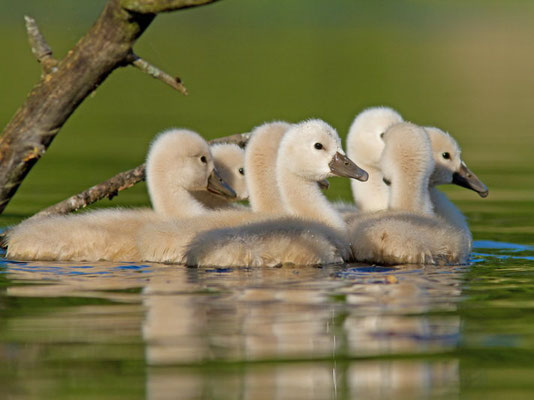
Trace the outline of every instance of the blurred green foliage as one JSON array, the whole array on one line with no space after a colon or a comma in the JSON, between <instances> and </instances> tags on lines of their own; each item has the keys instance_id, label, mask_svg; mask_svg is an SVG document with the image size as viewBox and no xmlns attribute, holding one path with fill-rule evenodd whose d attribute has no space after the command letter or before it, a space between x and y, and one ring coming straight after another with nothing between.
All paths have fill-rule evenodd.
<instances>
[{"instance_id":1,"label":"blurred green foliage","mask_svg":"<svg viewBox=\"0 0 534 400\"><path fill-rule=\"evenodd\" d=\"M326 119L344 137L354 116L368 106L389 105L400 111L405 118L420 124L438 126L454 135L463 147L465 161L490 186L490 197L484 200L461 188L445 189L470 217L475 235L488 235L486 217L499 210L514 213L515 217L498 221L499 228L524 224L532 234L533 162L530 154L534 140L534 51L533 33L534 3L526 1L460 1L386 0L382 1L324 0L291 0L274 2L265 0L224 0L212 5L158 16L134 48L139 55L170 73L180 75L191 94L186 97L132 68L117 70L79 108L67 122L43 159L36 165L0 219L0 225L7 225L142 162L148 144L156 133L170 126L189 127L210 138L246 131L263 122L277 119L294 121L315 117ZM106 1L30 0L19 2L4 0L0 5L0 44L5 57L0 65L0 125L4 127L39 77L41 71L26 43L23 14L34 16L56 55L60 59L90 27ZM99 205L144 205L149 201L143 184ZM335 178L328 194L332 199L350 199L349 182ZM534 242L527 234L516 240ZM513 205L516 200L523 203L518 210Z\"/></svg>"}]
</instances>

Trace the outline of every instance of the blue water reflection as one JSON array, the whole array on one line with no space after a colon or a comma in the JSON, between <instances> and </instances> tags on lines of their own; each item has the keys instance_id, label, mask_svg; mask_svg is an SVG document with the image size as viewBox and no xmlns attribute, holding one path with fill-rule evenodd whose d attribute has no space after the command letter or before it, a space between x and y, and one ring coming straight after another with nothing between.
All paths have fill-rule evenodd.
<instances>
[{"instance_id":1,"label":"blue water reflection","mask_svg":"<svg viewBox=\"0 0 534 400\"><path fill-rule=\"evenodd\" d=\"M472 254L472 261L477 262L488 261L488 259L494 258L503 260L510 259L534 261L534 246L511 243L504 242L486 241L475 241L473 245L474 250ZM524 254L518 255L515 253L521 253L526 253ZM482 252L479 250L486 250Z\"/></svg>"}]
</instances>

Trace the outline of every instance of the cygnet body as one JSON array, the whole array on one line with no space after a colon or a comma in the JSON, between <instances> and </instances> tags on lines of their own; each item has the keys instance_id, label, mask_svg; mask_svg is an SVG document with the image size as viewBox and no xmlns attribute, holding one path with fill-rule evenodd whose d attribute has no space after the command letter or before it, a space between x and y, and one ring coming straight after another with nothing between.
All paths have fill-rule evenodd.
<instances>
[{"instance_id":1,"label":"cygnet body","mask_svg":"<svg viewBox=\"0 0 534 400\"><path fill-rule=\"evenodd\" d=\"M350 247L344 237L344 222L321 194L317 181L336 175L366 179L366 174L343 155L337 133L323 121L312 120L291 126L281 141L276 163L277 184L284 206L293 217L283 217L264 212L245 214L218 213L214 216L207 216L198 221L191 220L148 226L140 237L140 246L148 260L184 263L189 265L248 266L267 266L288 263L303 265L338 263L350 257ZM298 206L298 200L304 193L306 205ZM251 202L257 193L249 186ZM246 163L247 171L255 169ZM317 209L309 205L315 204Z\"/></svg>"},{"instance_id":2,"label":"cygnet body","mask_svg":"<svg viewBox=\"0 0 534 400\"><path fill-rule=\"evenodd\" d=\"M52 216L35 219L31 218L14 227L8 234L7 242L8 246L7 256L14 259L33 260L56 260L89 261L107 260L114 261L138 261L140 257L136 244L136 231L147 222L172 217L181 217L201 214L207 210L191 195L192 191L207 189L231 195L233 193L214 172L214 165L207 143L195 132L184 130L171 130L158 135L150 148L147 159L147 183L154 210L146 208L136 209L103 209L77 214Z\"/></svg>"},{"instance_id":3,"label":"cygnet body","mask_svg":"<svg viewBox=\"0 0 534 400\"><path fill-rule=\"evenodd\" d=\"M355 260L383 264L434 264L438 263L459 264L466 262L471 248L471 237L469 232L453 226L434 214L429 191L429 183L435 166L429 137L425 130L412 124L404 122L393 125L384 134L385 147L381 157L381 169L386 183L389 187L388 210L359 215L351 224L350 235Z\"/></svg>"}]
</instances>

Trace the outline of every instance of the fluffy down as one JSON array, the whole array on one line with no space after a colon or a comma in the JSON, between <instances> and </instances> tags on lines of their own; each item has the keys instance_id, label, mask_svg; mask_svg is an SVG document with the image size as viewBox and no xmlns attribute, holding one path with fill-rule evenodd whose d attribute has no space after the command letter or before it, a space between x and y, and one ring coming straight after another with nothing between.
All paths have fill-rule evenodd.
<instances>
[{"instance_id":1,"label":"fluffy down","mask_svg":"<svg viewBox=\"0 0 534 400\"><path fill-rule=\"evenodd\" d=\"M472 238L469 232L453 226L438 217L431 217L410 212L396 211L386 211L368 214L355 220L351 226L350 237L355 238L352 245L356 261L390 265L405 264L449 264L454 265L467 263L471 247Z\"/></svg>"},{"instance_id":2,"label":"fluffy down","mask_svg":"<svg viewBox=\"0 0 534 400\"><path fill-rule=\"evenodd\" d=\"M208 231L197 235L187 248L185 258L186 264L192 266L245 266L250 267L265 266L272 267L286 264L305 265L318 265L339 264L351 258L351 252L350 245L342 235L323 225L318 223L288 217L280 219L257 223L253 223L235 228L226 228Z\"/></svg>"}]
</instances>

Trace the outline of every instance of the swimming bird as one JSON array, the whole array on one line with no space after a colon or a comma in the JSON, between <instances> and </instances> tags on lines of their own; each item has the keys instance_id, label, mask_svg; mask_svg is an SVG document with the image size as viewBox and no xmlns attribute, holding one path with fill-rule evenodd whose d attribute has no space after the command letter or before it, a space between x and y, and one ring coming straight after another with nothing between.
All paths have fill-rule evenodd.
<instances>
[{"instance_id":1,"label":"swimming bird","mask_svg":"<svg viewBox=\"0 0 534 400\"><path fill-rule=\"evenodd\" d=\"M356 261L384 264L461 264L467 261L471 248L471 236L469 231L456 227L434 213L430 195L429 186L435 167L431 141L425 129L403 121L392 126L383 135L385 146L381 156L380 166L385 184L389 187L388 210L360 214L352 221L349 231L352 247Z\"/></svg>"},{"instance_id":2,"label":"swimming bird","mask_svg":"<svg viewBox=\"0 0 534 400\"><path fill-rule=\"evenodd\" d=\"M174 129L161 133L153 142L147 155L146 168L147 184L153 208L127 209L116 208L98 210L77 214L49 216L37 219L30 218L16 226L8 233L7 244L7 258L26 260L116 261L136 261L140 259L136 245L136 232L143 225L149 221L189 216L198 216L208 210L192 196L192 192L204 189L231 196L236 195L217 174L208 145L196 132Z\"/></svg>"},{"instance_id":3,"label":"swimming bird","mask_svg":"<svg viewBox=\"0 0 534 400\"><path fill-rule=\"evenodd\" d=\"M389 188L383 183L380 165L380 157L384 147L383 134L392 125L403 121L402 116L392 108L386 107L373 107L363 111L356 116L349 130L346 140L346 146L347 156L369 173L369 179L365 183L355 180L351 180L351 187L355 204L358 211L364 212L382 210L387 208Z\"/></svg>"},{"instance_id":4,"label":"swimming bird","mask_svg":"<svg viewBox=\"0 0 534 400\"><path fill-rule=\"evenodd\" d=\"M347 136L347 155L369 171L369 186L351 180L352 191L355 203L359 211L373 211L386 209L389 196L389 189L383 181L383 176L380 165L381 156L384 145L383 134L390 126L403 120L399 113L388 107L373 107L365 110L356 116ZM456 184L476 191L482 197L487 197L488 189L482 182L467 166L461 157L461 151L456 141L448 134L437 128L431 127L424 127L430 138L435 165L435 169L429 181L432 206L436 213L462 229L468 229L465 218L458 208L442 193L435 186L446 184ZM348 215L349 221L354 216Z\"/></svg>"},{"instance_id":5,"label":"swimming bird","mask_svg":"<svg viewBox=\"0 0 534 400\"><path fill-rule=\"evenodd\" d=\"M192 131L183 129L173 129L163 132L155 138L149 149L146 162L147 185L153 209L156 213L170 217L184 217L204 214L208 209L191 194L197 191L207 191L232 198L236 197L234 190L223 180L215 167L213 157L205 140L198 134Z\"/></svg>"},{"instance_id":6,"label":"swimming bird","mask_svg":"<svg viewBox=\"0 0 534 400\"><path fill-rule=\"evenodd\" d=\"M140 248L144 259L151 261L185 263L189 265L246 266L267 266L288 263L303 265L338 263L350 258L350 247L344 236L345 223L320 192L317 182L331 176L345 176L363 180L367 178L367 174L346 157L341 148L339 136L328 124L319 120L310 120L292 126L285 134L281 140L276 161L276 182L287 214L293 217L264 212L247 213L225 212L213 213L202 218L147 225L140 234ZM249 187L251 201L257 194L253 187ZM247 163L247 170L251 169Z\"/></svg>"},{"instance_id":7,"label":"swimming bird","mask_svg":"<svg viewBox=\"0 0 534 400\"><path fill-rule=\"evenodd\" d=\"M238 206L235 202L248 199L248 193L245 175L245 153L244 149L233 143L222 143L209 146L213 158L215 168L224 181L235 191L236 196L232 198L213 193L205 190L191 192L196 200L209 209L213 209L226 208Z\"/></svg>"},{"instance_id":8,"label":"swimming bird","mask_svg":"<svg viewBox=\"0 0 534 400\"><path fill-rule=\"evenodd\" d=\"M256 212L263 212L277 214L286 212L277 183L275 169L278 153L280 143L285 134L292 126L290 123L283 121L274 121L265 123L253 129L249 140L246 147L247 150L245 154L247 167L246 181L250 191L256 194L250 197L249 202L252 210ZM329 185L328 180L324 179L318 182L320 188L327 189Z\"/></svg>"}]
</instances>

